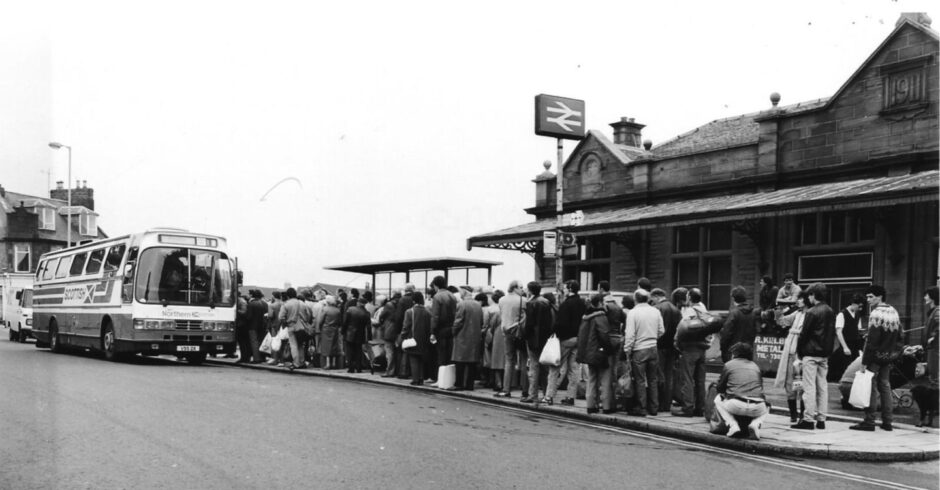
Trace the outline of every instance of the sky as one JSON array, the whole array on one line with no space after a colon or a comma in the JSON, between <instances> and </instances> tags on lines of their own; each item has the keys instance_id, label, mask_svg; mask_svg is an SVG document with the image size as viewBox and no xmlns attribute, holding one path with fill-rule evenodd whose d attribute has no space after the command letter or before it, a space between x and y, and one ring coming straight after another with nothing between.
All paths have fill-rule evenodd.
<instances>
[{"instance_id":1,"label":"sky","mask_svg":"<svg viewBox=\"0 0 940 490\"><path fill-rule=\"evenodd\" d=\"M533 260L523 253L465 247L468 237L534 220L522 210L535 204L534 179L548 159L556 172L555 139L534 135L534 96L543 93L585 100L586 126L612 137L609 124L626 115L645 125L643 137L657 144L713 120L770 108L769 93L780 92L784 105L831 96L892 31L901 12L926 12L939 22L926 1L634 1L528 2L355 1L322 3L293 1L23 2L0 1L0 179L8 190L42 196L68 173L67 153L48 148L50 140L72 146L72 180L83 180L94 189L98 224L110 237L165 225L225 236L249 284L276 287L322 282L362 287L371 277L324 270L332 265L444 256L502 261L491 280L497 287L534 277ZM475 273L468 282L482 285L486 277ZM567 141L566 157L577 142Z\"/></svg>"}]
</instances>

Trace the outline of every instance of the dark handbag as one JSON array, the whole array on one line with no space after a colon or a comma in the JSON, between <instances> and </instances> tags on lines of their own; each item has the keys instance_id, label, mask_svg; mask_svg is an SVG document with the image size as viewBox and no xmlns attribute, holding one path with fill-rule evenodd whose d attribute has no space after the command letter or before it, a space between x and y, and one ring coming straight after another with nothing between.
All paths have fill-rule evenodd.
<instances>
[{"instance_id":1,"label":"dark handbag","mask_svg":"<svg viewBox=\"0 0 940 490\"><path fill-rule=\"evenodd\" d=\"M706 313L696 311L696 318L682 320L677 327L677 340L680 342L688 342L703 341L709 335L719 332L722 328L722 324L719 317Z\"/></svg>"}]
</instances>

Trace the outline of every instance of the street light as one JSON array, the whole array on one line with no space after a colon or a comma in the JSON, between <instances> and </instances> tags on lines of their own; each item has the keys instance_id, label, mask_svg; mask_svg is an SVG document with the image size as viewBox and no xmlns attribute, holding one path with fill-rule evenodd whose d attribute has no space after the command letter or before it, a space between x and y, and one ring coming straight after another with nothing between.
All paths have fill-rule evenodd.
<instances>
[{"instance_id":1,"label":"street light","mask_svg":"<svg viewBox=\"0 0 940 490\"><path fill-rule=\"evenodd\" d=\"M67 186L67 248L71 246L71 212L72 214L71 205L72 205L71 198L71 147L57 142L50 142L49 147L53 149L58 150L65 147L68 151L68 177L66 182Z\"/></svg>"}]
</instances>

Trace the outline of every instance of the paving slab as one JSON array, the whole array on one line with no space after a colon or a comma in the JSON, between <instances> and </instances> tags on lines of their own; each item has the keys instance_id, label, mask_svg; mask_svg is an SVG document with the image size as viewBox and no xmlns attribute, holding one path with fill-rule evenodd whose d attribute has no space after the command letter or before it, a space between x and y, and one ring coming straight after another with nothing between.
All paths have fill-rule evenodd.
<instances>
[{"instance_id":1,"label":"paving slab","mask_svg":"<svg viewBox=\"0 0 940 490\"><path fill-rule=\"evenodd\" d=\"M235 363L232 359L210 358L207 363L263 370L288 375L325 377L390 386L416 391L439 394L539 412L572 419L613 426L757 454L845 460L888 461L919 461L940 459L940 430L933 428L918 428L911 425L895 423L893 431L889 432L876 428L875 432L852 431L848 428L861 420L860 415L841 414L829 419L825 430L807 430L791 429L789 418L785 411L775 410L766 418L758 440L739 439L709 433L709 424L701 417L680 417L665 413L644 417L630 416L623 412L587 414L585 400L576 400L574 406L524 404L520 402L518 395L511 398L494 398L492 390L481 388L471 391L444 391L428 385L412 386L409 381L395 378L383 378L377 373L350 374L342 370L328 370L313 368L292 371L271 365Z\"/></svg>"}]
</instances>

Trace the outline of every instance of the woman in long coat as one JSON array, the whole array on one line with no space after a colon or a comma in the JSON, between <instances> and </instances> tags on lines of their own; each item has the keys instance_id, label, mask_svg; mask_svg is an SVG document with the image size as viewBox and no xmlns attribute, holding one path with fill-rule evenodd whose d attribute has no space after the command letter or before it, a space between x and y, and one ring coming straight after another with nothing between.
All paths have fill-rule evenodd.
<instances>
[{"instance_id":1,"label":"woman in long coat","mask_svg":"<svg viewBox=\"0 0 940 490\"><path fill-rule=\"evenodd\" d=\"M325 300L326 304L321 311L317 330L320 336L319 352L320 356L326 360L325 369L335 369L339 367L337 358L342 354L340 345L339 332L342 325L342 315L341 311L337 306L337 301L335 297L328 295Z\"/></svg>"},{"instance_id":2,"label":"woman in long coat","mask_svg":"<svg viewBox=\"0 0 940 490\"><path fill-rule=\"evenodd\" d=\"M483 308L481 301L485 303L487 299L485 294L479 293L475 299L471 291L467 289L463 289L462 299L457 306L454 324L454 344L452 354L452 359L457 365L457 383L456 387L472 391L477 374L477 366L482 359Z\"/></svg>"},{"instance_id":3,"label":"woman in long coat","mask_svg":"<svg viewBox=\"0 0 940 490\"><path fill-rule=\"evenodd\" d=\"M422 293L414 292L413 297L415 302L414 306L406 311L404 315L403 326L401 334L403 341L407 339L415 339L416 346L404 349L404 353L408 356L412 378L411 385L422 385L424 377L424 371L425 359L431 355L431 345L430 341L431 329L431 316L424 304L424 297Z\"/></svg>"},{"instance_id":4,"label":"woman in long coat","mask_svg":"<svg viewBox=\"0 0 940 490\"><path fill-rule=\"evenodd\" d=\"M484 292L487 296L487 306L484 307L484 317L483 344L484 350L483 367L485 371L485 387L497 388L502 376L502 367L504 363L504 355L500 357L498 367L495 366L497 360L493 356L495 345L496 330L499 330L501 319L498 302L502 296L502 292L492 292L491 286L489 292L484 288ZM504 353L504 348L499 350Z\"/></svg>"}]
</instances>

